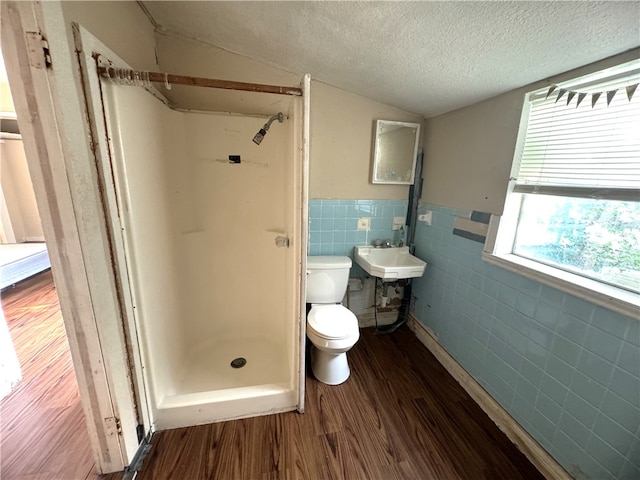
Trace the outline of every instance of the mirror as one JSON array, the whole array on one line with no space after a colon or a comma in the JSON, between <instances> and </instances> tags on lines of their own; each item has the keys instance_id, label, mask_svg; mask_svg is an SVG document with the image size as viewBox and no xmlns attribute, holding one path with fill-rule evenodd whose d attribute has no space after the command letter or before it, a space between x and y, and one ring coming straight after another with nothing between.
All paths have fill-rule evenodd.
<instances>
[{"instance_id":1,"label":"mirror","mask_svg":"<svg viewBox=\"0 0 640 480\"><path fill-rule=\"evenodd\" d=\"M413 184L420 131L420 124L394 121L376 120L376 135L373 164L372 183L377 184Z\"/></svg>"}]
</instances>

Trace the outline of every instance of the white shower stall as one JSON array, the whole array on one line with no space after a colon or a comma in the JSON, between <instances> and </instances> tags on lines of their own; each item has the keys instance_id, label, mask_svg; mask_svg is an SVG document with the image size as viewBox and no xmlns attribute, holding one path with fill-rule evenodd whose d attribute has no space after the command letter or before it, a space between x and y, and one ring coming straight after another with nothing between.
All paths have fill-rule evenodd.
<instances>
[{"instance_id":1,"label":"white shower stall","mask_svg":"<svg viewBox=\"0 0 640 480\"><path fill-rule=\"evenodd\" d=\"M118 85L105 80L102 90L112 169L132 299L148 397L155 428L159 430L289 410L299 408L301 386L301 320L301 285L302 253L306 248L303 148L303 97L281 97L276 111L254 115L174 110L140 86ZM269 117L280 110L284 115L284 123L274 122L260 146L251 140Z\"/></svg>"}]
</instances>

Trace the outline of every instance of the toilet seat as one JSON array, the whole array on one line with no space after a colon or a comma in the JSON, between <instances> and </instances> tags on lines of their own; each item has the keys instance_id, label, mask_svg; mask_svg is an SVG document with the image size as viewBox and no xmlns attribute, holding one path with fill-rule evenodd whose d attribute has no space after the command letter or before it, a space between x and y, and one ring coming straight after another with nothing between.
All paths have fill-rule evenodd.
<instances>
[{"instance_id":1,"label":"toilet seat","mask_svg":"<svg viewBox=\"0 0 640 480\"><path fill-rule=\"evenodd\" d=\"M331 340L340 340L348 338L354 335L359 335L358 323L355 314L343 306L338 304L331 304L329 305L319 305L313 306L307 317L307 326L318 336L324 339Z\"/></svg>"}]
</instances>

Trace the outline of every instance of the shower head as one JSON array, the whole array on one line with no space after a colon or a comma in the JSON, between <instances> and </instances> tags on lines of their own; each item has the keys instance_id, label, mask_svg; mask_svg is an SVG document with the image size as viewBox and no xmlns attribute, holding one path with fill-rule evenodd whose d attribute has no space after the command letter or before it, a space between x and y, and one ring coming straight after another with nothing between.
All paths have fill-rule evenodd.
<instances>
[{"instance_id":1,"label":"shower head","mask_svg":"<svg viewBox=\"0 0 640 480\"><path fill-rule=\"evenodd\" d=\"M253 142L257 145L261 145L260 144L264 138L267 132L268 131L263 128L261 128L256 134L253 138Z\"/></svg>"},{"instance_id":2,"label":"shower head","mask_svg":"<svg viewBox=\"0 0 640 480\"><path fill-rule=\"evenodd\" d=\"M283 113L279 112L278 114L271 116L266 124L256 134L253 138L253 142L257 145L261 143L268 131L272 122L276 120L283 124L284 118Z\"/></svg>"}]
</instances>

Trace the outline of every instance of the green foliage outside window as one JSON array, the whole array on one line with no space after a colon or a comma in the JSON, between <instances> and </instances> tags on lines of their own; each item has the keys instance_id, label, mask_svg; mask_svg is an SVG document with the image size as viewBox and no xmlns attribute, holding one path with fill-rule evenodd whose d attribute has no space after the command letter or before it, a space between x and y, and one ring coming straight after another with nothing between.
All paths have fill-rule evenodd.
<instances>
[{"instance_id":1,"label":"green foliage outside window","mask_svg":"<svg viewBox=\"0 0 640 480\"><path fill-rule=\"evenodd\" d=\"M532 259L557 265L578 273L633 290L640 291L640 202L631 202L547 196L548 195L525 195L516 240L515 253Z\"/></svg>"}]
</instances>

